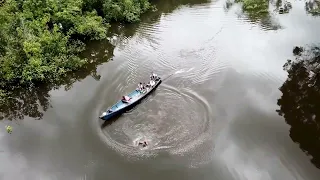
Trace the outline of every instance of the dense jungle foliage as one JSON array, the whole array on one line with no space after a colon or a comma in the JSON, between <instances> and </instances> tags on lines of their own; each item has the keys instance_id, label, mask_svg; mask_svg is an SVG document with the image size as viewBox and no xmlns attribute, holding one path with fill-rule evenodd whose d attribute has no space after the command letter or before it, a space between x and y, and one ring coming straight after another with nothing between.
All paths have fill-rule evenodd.
<instances>
[{"instance_id":1,"label":"dense jungle foliage","mask_svg":"<svg viewBox=\"0 0 320 180\"><path fill-rule=\"evenodd\" d=\"M110 22L114 21L129 22L135 22L139 20L140 15L148 10L151 6L148 0L40 0L4 0L0 2L0 100L0 104L5 103L5 99L10 97L10 93L18 87L22 87L27 88L31 85L36 85L40 83L55 82L66 76L68 72L76 70L88 63L86 59L79 58L79 53L85 49L85 42L89 40L100 40L106 38Z\"/></svg>"}]
</instances>

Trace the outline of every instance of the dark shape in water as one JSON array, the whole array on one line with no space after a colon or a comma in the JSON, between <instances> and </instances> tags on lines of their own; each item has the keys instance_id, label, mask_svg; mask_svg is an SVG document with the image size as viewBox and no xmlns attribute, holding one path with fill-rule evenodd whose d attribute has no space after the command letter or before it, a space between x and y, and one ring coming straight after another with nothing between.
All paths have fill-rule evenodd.
<instances>
[{"instance_id":1,"label":"dark shape in water","mask_svg":"<svg viewBox=\"0 0 320 180\"><path fill-rule=\"evenodd\" d=\"M320 1L316 0L310 0L306 2L305 3L305 9L307 13L313 15L313 16L317 16L320 15Z\"/></svg>"},{"instance_id":2,"label":"dark shape in water","mask_svg":"<svg viewBox=\"0 0 320 180\"><path fill-rule=\"evenodd\" d=\"M282 0L277 0L275 4L275 5L278 10L279 14L288 13L289 13L289 12L292 8L292 6L290 2L284 1L284 2L283 4Z\"/></svg>"},{"instance_id":3,"label":"dark shape in water","mask_svg":"<svg viewBox=\"0 0 320 180\"><path fill-rule=\"evenodd\" d=\"M142 147L146 147L147 146L147 142L145 141L141 142L138 143L139 146L142 145Z\"/></svg>"},{"instance_id":4,"label":"dark shape in water","mask_svg":"<svg viewBox=\"0 0 320 180\"><path fill-rule=\"evenodd\" d=\"M244 17L249 20L250 20L250 22L254 24L258 24L263 30L277 30L282 28L281 26L269 11L269 5L268 1L262 0L257 1L253 0L248 1L238 0L227 0L224 6L224 10L227 12L235 3L242 3L242 11L243 15L239 16L242 18ZM281 0L277 2L281 3Z\"/></svg>"},{"instance_id":5,"label":"dark shape in water","mask_svg":"<svg viewBox=\"0 0 320 180\"><path fill-rule=\"evenodd\" d=\"M24 119L25 115L26 116L39 120L43 118L43 114L47 109L51 107L50 102L50 96L49 92L53 89L57 89L61 87L61 86L65 86L65 90L69 90L75 82L85 78L90 75L97 81L101 78L99 74L98 76L96 70L98 65L109 60L113 55L114 46L108 43L103 43L95 42L97 47L93 50L98 54L94 57L90 57L91 52L87 51L83 52L83 56L87 57L91 63L87 64L82 68L78 71L69 73L67 77L58 82L43 84L38 84L27 88L25 87L21 87L12 91L6 98L5 96L5 101L0 102L0 120L4 119L13 120ZM100 58L103 56L105 58Z\"/></svg>"},{"instance_id":6,"label":"dark shape in water","mask_svg":"<svg viewBox=\"0 0 320 180\"><path fill-rule=\"evenodd\" d=\"M303 47L300 47L296 46L293 50L293 54L296 56L301 55L301 54L303 51Z\"/></svg>"},{"instance_id":7,"label":"dark shape in water","mask_svg":"<svg viewBox=\"0 0 320 180\"><path fill-rule=\"evenodd\" d=\"M281 107L277 111L279 115L284 116L286 122L291 126L290 131L290 136L293 141L299 144L300 148L305 152L312 157L311 162L318 168L320 168L320 47L313 47L302 52L302 48L296 46L293 51L300 55L297 55L295 61L288 60L288 62L284 64L284 68L288 73L288 78L280 88L280 90L283 94L277 104Z\"/></svg>"},{"instance_id":8,"label":"dark shape in water","mask_svg":"<svg viewBox=\"0 0 320 180\"><path fill-rule=\"evenodd\" d=\"M279 9L279 13L282 14L284 13L284 8L280 7Z\"/></svg>"},{"instance_id":9,"label":"dark shape in water","mask_svg":"<svg viewBox=\"0 0 320 180\"><path fill-rule=\"evenodd\" d=\"M292 4L290 2L286 2L285 7L288 9L292 9Z\"/></svg>"}]
</instances>

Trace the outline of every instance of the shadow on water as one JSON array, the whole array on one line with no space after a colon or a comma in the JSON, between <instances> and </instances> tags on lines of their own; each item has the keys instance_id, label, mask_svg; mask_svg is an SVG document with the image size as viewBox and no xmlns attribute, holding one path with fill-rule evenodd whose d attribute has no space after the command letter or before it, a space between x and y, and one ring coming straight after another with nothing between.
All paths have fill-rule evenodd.
<instances>
[{"instance_id":1,"label":"shadow on water","mask_svg":"<svg viewBox=\"0 0 320 180\"><path fill-rule=\"evenodd\" d=\"M296 57L294 61L288 60L286 64L282 67L288 72L288 78L280 88L280 91L283 93L280 99L278 99L278 104L281 108L277 111L279 115L284 117L287 124L291 125L290 132L290 136L293 141L299 144L300 148L309 155L311 156L311 162L318 168L320 168L320 48L313 46L304 49L300 47L294 48L293 52Z\"/></svg>"},{"instance_id":2,"label":"shadow on water","mask_svg":"<svg viewBox=\"0 0 320 180\"><path fill-rule=\"evenodd\" d=\"M37 85L37 86L26 88L21 88L12 93L8 99L3 103L0 104L0 119L7 119L9 120L22 119L26 116L37 119L42 119L44 111L51 107L50 102L50 90L58 89L64 86L66 91L72 88L72 85L76 82L80 81L90 75L97 81L101 78L97 73L97 66L112 59L115 46L121 46L121 37L118 42L114 43L110 40L111 44L107 41L95 41L89 42L86 49L81 56L88 58L88 60L91 62L78 71L70 73L67 77L58 83ZM187 5L192 6L197 4L208 3L210 0L181 0L177 1L171 0L165 0L163 1L155 0L151 2L156 5L157 11L145 13L141 18L142 23L148 23L152 24L160 20L162 14L170 13L181 5ZM109 32L110 35L116 34L129 38L133 36L141 23L123 24L115 23L112 27ZM146 34L142 34L143 36L147 36Z\"/></svg>"},{"instance_id":3,"label":"shadow on water","mask_svg":"<svg viewBox=\"0 0 320 180\"><path fill-rule=\"evenodd\" d=\"M119 114L115 116L108 120L100 120L104 122L101 124L101 129L105 128L105 127L110 125L119 119L123 114Z\"/></svg>"},{"instance_id":4,"label":"shadow on water","mask_svg":"<svg viewBox=\"0 0 320 180\"><path fill-rule=\"evenodd\" d=\"M43 84L26 88L21 87L10 94L10 97L7 97L5 102L0 105L0 119L17 120L22 119L26 116L37 119L38 120L42 119L44 111L51 107L50 102L50 90L60 89L63 85L66 91L72 88L72 86L75 82L80 81L90 75L97 81L101 78L96 72L97 66L103 62L108 61L113 55L114 46L110 44L98 42L95 42L99 48L95 48L95 54L104 54L105 59L96 59L93 57L89 57L90 52L85 50L81 56L86 56L90 62L78 71L69 73L65 78L60 81L55 83Z\"/></svg>"},{"instance_id":5,"label":"shadow on water","mask_svg":"<svg viewBox=\"0 0 320 180\"><path fill-rule=\"evenodd\" d=\"M128 38L134 36L137 29L141 24L142 23L150 25L152 25L160 20L161 16L167 14L171 13L175 10L179 8L181 6L183 6L194 7L192 6L208 3L211 1L209 0L151 0L152 4L156 6L156 11L152 12L148 12L142 15L140 23L125 24L117 23L113 24L113 25L110 30L111 33L119 35L120 37L124 37ZM149 34L144 33L140 35L142 35L149 40L153 39L152 38L148 38Z\"/></svg>"},{"instance_id":6,"label":"shadow on water","mask_svg":"<svg viewBox=\"0 0 320 180\"><path fill-rule=\"evenodd\" d=\"M306 1L305 4L305 9L307 13L312 15L315 16L319 16L320 14L320 1L316 0L308 0L310 1Z\"/></svg>"}]
</instances>

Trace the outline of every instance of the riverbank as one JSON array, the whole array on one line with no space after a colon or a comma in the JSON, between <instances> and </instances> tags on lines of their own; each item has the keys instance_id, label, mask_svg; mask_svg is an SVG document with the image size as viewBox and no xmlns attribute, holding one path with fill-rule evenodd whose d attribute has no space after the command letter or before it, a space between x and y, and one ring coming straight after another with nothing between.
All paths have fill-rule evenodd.
<instances>
[{"instance_id":1,"label":"riverbank","mask_svg":"<svg viewBox=\"0 0 320 180\"><path fill-rule=\"evenodd\" d=\"M1 4L0 11L0 22L1 26L0 35L0 105L7 103L7 99L10 98L13 92L22 87L23 89L45 83L54 83L62 81L71 72L76 71L90 62L85 58L80 58L80 54L86 47L86 42L93 40L101 40L106 39L110 23L115 22L124 22L131 23L139 21L140 15L153 8L148 0L140 0L136 1L130 0L124 1L120 0L112 1L95 0L93 1L85 0L49 1L39 1L28 0L24 1L12 0L7 0Z\"/></svg>"}]
</instances>

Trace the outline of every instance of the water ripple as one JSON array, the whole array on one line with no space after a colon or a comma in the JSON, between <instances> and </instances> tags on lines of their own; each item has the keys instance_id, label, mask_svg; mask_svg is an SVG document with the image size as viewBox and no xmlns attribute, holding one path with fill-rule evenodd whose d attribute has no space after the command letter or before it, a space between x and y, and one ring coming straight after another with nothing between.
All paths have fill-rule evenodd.
<instances>
[{"instance_id":1,"label":"water ripple","mask_svg":"<svg viewBox=\"0 0 320 180\"><path fill-rule=\"evenodd\" d=\"M166 152L172 154L182 155L187 152L198 153L193 149L197 149L198 145L203 143L210 139L211 129L212 129L211 110L205 99L190 89L178 89L162 83L161 87L151 95L142 103L138 105L139 107L123 115L113 123L106 127L101 129L102 137L107 144L123 155L130 157L138 157L155 155L159 152ZM137 146L137 142L141 140L146 140L149 144L147 148L142 150ZM209 157L203 158L208 159Z\"/></svg>"}]
</instances>

